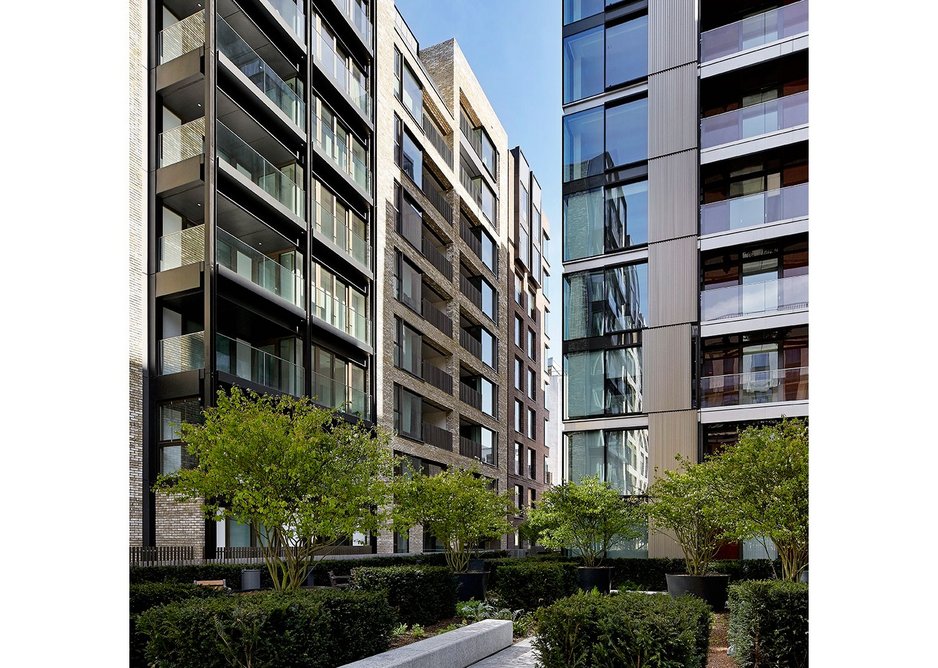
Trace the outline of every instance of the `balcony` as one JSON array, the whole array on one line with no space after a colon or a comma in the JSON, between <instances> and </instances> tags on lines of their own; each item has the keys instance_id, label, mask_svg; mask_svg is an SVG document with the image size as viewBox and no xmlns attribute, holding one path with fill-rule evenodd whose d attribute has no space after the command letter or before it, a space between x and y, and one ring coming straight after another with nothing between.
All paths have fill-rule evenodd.
<instances>
[{"instance_id":1,"label":"balcony","mask_svg":"<svg viewBox=\"0 0 938 668\"><path fill-rule=\"evenodd\" d=\"M371 345L369 321L365 314L361 313L350 304L339 299L322 288L313 286L313 314L322 321L327 323L367 345Z\"/></svg>"},{"instance_id":2,"label":"balcony","mask_svg":"<svg viewBox=\"0 0 938 668\"><path fill-rule=\"evenodd\" d=\"M482 345L480 340L474 337L468 332L468 331L460 329L460 343L462 347L475 357L481 360L482 358Z\"/></svg>"},{"instance_id":3,"label":"balcony","mask_svg":"<svg viewBox=\"0 0 938 668\"><path fill-rule=\"evenodd\" d=\"M498 271L497 255L494 249L494 245L490 246L490 250L487 254L483 248L483 244L481 238L475 234L466 219L463 216L460 221L460 235L463 240L477 257L481 260L484 265L497 275ZM488 259L485 255L489 255Z\"/></svg>"},{"instance_id":4,"label":"balcony","mask_svg":"<svg viewBox=\"0 0 938 668\"><path fill-rule=\"evenodd\" d=\"M798 93L741 108L701 119L701 148L705 149L803 125L808 123L808 90Z\"/></svg>"},{"instance_id":5,"label":"balcony","mask_svg":"<svg viewBox=\"0 0 938 668\"><path fill-rule=\"evenodd\" d=\"M305 129L305 102L254 50L220 15L217 20L217 32L216 39L219 51L223 54L268 98L299 128Z\"/></svg>"},{"instance_id":6,"label":"balcony","mask_svg":"<svg viewBox=\"0 0 938 668\"><path fill-rule=\"evenodd\" d=\"M713 289L704 289L701 293L701 320L706 321L726 319L749 315L766 314L808 308L808 274L783 278L777 280L745 285L731 286Z\"/></svg>"},{"instance_id":7,"label":"balcony","mask_svg":"<svg viewBox=\"0 0 938 668\"><path fill-rule=\"evenodd\" d=\"M256 384L271 388L284 393L299 396L305 393L304 368L299 365L255 347L244 341L237 340L218 334L216 338L216 363L217 371L230 374Z\"/></svg>"},{"instance_id":8,"label":"balcony","mask_svg":"<svg viewBox=\"0 0 938 668\"><path fill-rule=\"evenodd\" d=\"M343 95L351 102L353 106L369 119L371 118L372 101L364 82L359 81L346 66L344 59L339 57L332 46L325 39L319 31L315 31L314 52L314 58L323 71Z\"/></svg>"},{"instance_id":9,"label":"balcony","mask_svg":"<svg viewBox=\"0 0 938 668\"><path fill-rule=\"evenodd\" d=\"M701 377L700 408L757 404L787 401L800 401L808 399L808 367L767 370L725 375Z\"/></svg>"},{"instance_id":10,"label":"balcony","mask_svg":"<svg viewBox=\"0 0 938 668\"><path fill-rule=\"evenodd\" d=\"M427 361L422 361L422 379L439 389L448 394L452 394L452 377L446 371L435 366Z\"/></svg>"},{"instance_id":11,"label":"balcony","mask_svg":"<svg viewBox=\"0 0 938 668\"><path fill-rule=\"evenodd\" d=\"M460 174L460 181L472 199L480 208L483 214L486 218L493 226L497 226L497 203L493 195L481 176L471 177L465 168L461 165Z\"/></svg>"},{"instance_id":12,"label":"balcony","mask_svg":"<svg viewBox=\"0 0 938 668\"><path fill-rule=\"evenodd\" d=\"M485 131L480 127L473 127L471 121L461 109L460 118L460 131L493 179L497 179L497 168L495 151Z\"/></svg>"},{"instance_id":13,"label":"balcony","mask_svg":"<svg viewBox=\"0 0 938 668\"><path fill-rule=\"evenodd\" d=\"M422 440L426 443L450 452L453 450L453 433L443 428L424 422L422 425Z\"/></svg>"},{"instance_id":14,"label":"balcony","mask_svg":"<svg viewBox=\"0 0 938 668\"><path fill-rule=\"evenodd\" d=\"M460 382L460 400L464 403L478 410L482 411L482 394L472 387L463 382Z\"/></svg>"},{"instance_id":15,"label":"balcony","mask_svg":"<svg viewBox=\"0 0 938 668\"><path fill-rule=\"evenodd\" d=\"M452 281L453 273L452 265L441 250L434 244L432 240L423 234L421 248L423 254L432 265L443 274L443 276Z\"/></svg>"},{"instance_id":16,"label":"balcony","mask_svg":"<svg viewBox=\"0 0 938 668\"><path fill-rule=\"evenodd\" d=\"M437 186L434 178L431 177L425 172L422 179L421 190L436 210L448 223L452 224L453 220L452 206L446 198L444 191Z\"/></svg>"},{"instance_id":17,"label":"balcony","mask_svg":"<svg viewBox=\"0 0 938 668\"><path fill-rule=\"evenodd\" d=\"M197 370L204 368L204 331L200 331L168 338L160 340L158 354L159 371L160 375L165 375Z\"/></svg>"},{"instance_id":18,"label":"balcony","mask_svg":"<svg viewBox=\"0 0 938 668\"><path fill-rule=\"evenodd\" d=\"M328 211L317 202L315 202L315 209L314 224L315 230L321 234L355 260L370 270L371 266L371 260L370 249L367 239L353 230L346 222L338 219L333 212Z\"/></svg>"},{"instance_id":19,"label":"balcony","mask_svg":"<svg viewBox=\"0 0 938 668\"><path fill-rule=\"evenodd\" d=\"M180 125L163 131L159 136L158 148L159 154L159 168L165 167L202 154L204 150L205 122L204 116Z\"/></svg>"},{"instance_id":20,"label":"balcony","mask_svg":"<svg viewBox=\"0 0 938 668\"><path fill-rule=\"evenodd\" d=\"M340 172L348 176L365 192L370 196L372 192L372 175L366 163L361 157L357 157L348 147L345 143L338 140L333 130L326 126L318 117L314 119L316 126L313 132L314 144L331 162Z\"/></svg>"},{"instance_id":21,"label":"balcony","mask_svg":"<svg viewBox=\"0 0 938 668\"><path fill-rule=\"evenodd\" d=\"M216 260L218 264L246 278L266 291L284 299L296 306L304 309L304 279L302 273L281 264L222 229L216 228Z\"/></svg>"},{"instance_id":22,"label":"balcony","mask_svg":"<svg viewBox=\"0 0 938 668\"><path fill-rule=\"evenodd\" d=\"M450 168L453 168L453 154L452 149L448 146L444 137L439 131L433 121L425 114L422 119L422 126L424 134Z\"/></svg>"},{"instance_id":23,"label":"balcony","mask_svg":"<svg viewBox=\"0 0 938 668\"><path fill-rule=\"evenodd\" d=\"M312 397L313 401L328 408L335 408L351 415L356 415L366 419L372 419L371 410L371 396L362 390L349 387L344 380L334 379L320 373L312 373Z\"/></svg>"},{"instance_id":24,"label":"balcony","mask_svg":"<svg viewBox=\"0 0 938 668\"><path fill-rule=\"evenodd\" d=\"M202 10L182 20L163 29L159 35L159 64L163 64L178 57L203 46L205 37L205 12Z\"/></svg>"},{"instance_id":25,"label":"balcony","mask_svg":"<svg viewBox=\"0 0 938 668\"><path fill-rule=\"evenodd\" d=\"M159 272L204 261L204 239L205 229L203 224L183 230L164 235L159 240Z\"/></svg>"},{"instance_id":26,"label":"balcony","mask_svg":"<svg viewBox=\"0 0 938 668\"><path fill-rule=\"evenodd\" d=\"M305 42L305 16L302 5L302 0L298 3L293 0L267 0L300 42Z\"/></svg>"},{"instance_id":27,"label":"balcony","mask_svg":"<svg viewBox=\"0 0 938 668\"><path fill-rule=\"evenodd\" d=\"M706 235L804 217L808 216L808 182L707 204L701 205L701 234Z\"/></svg>"},{"instance_id":28,"label":"balcony","mask_svg":"<svg viewBox=\"0 0 938 668\"><path fill-rule=\"evenodd\" d=\"M216 126L216 140L218 157L297 216L305 219L305 204L304 189L296 184L293 179L262 156L253 148L222 123L218 122Z\"/></svg>"},{"instance_id":29,"label":"balcony","mask_svg":"<svg viewBox=\"0 0 938 668\"><path fill-rule=\"evenodd\" d=\"M372 43L372 24L367 15L357 0L332 0L334 4L347 19L364 43L370 48Z\"/></svg>"},{"instance_id":30,"label":"balcony","mask_svg":"<svg viewBox=\"0 0 938 668\"><path fill-rule=\"evenodd\" d=\"M703 32L700 39L700 62L704 63L806 32L808 28L808 0L803 0Z\"/></svg>"},{"instance_id":31,"label":"balcony","mask_svg":"<svg viewBox=\"0 0 938 668\"><path fill-rule=\"evenodd\" d=\"M451 337L453 332L452 319L441 310L436 307L428 299L422 299L422 316L431 324L447 336Z\"/></svg>"}]
</instances>

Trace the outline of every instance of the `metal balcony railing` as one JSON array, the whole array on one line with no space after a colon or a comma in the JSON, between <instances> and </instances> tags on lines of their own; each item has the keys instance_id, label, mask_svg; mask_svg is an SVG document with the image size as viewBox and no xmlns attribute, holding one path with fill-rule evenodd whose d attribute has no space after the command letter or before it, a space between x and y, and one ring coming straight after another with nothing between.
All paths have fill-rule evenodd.
<instances>
[{"instance_id":1,"label":"metal balcony railing","mask_svg":"<svg viewBox=\"0 0 938 668\"><path fill-rule=\"evenodd\" d=\"M183 19L176 23L166 27L159 33L159 63L162 64L201 47L204 43L205 35L205 12L202 10Z\"/></svg>"},{"instance_id":2,"label":"metal balcony railing","mask_svg":"<svg viewBox=\"0 0 938 668\"><path fill-rule=\"evenodd\" d=\"M436 307L428 299L422 299L422 314L424 318L439 330L448 336L452 336L453 330L452 319L441 310Z\"/></svg>"},{"instance_id":3,"label":"metal balcony railing","mask_svg":"<svg viewBox=\"0 0 938 668\"><path fill-rule=\"evenodd\" d=\"M700 61L703 63L808 31L808 0L802 0L797 2L703 32L700 38Z\"/></svg>"},{"instance_id":4,"label":"metal balcony railing","mask_svg":"<svg viewBox=\"0 0 938 668\"><path fill-rule=\"evenodd\" d=\"M435 366L429 362L423 360L422 365L422 378L435 387L449 394L452 394L452 378L446 371Z\"/></svg>"},{"instance_id":5,"label":"metal balcony railing","mask_svg":"<svg viewBox=\"0 0 938 668\"><path fill-rule=\"evenodd\" d=\"M313 286L313 314L321 320L352 336L362 342L371 345L370 321L367 316L359 311L350 304L338 298L321 287Z\"/></svg>"},{"instance_id":6,"label":"metal balcony railing","mask_svg":"<svg viewBox=\"0 0 938 668\"><path fill-rule=\"evenodd\" d=\"M445 256L429 238L422 236L422 250L423 254L437 270L439 270L448 280L452 280L453 274L453 270L452 265Z\"/></svg>"},{"instance_id":7,"label":"metal balcony railing","mask_svg":"<svg viewBox=\"0 0 938 668\"><path fill-rule=\"evenodd\" d=\"M482 359L482 346L481 341L475 338L465 330L460 330L460 343L464 349L465 349L480 360Z\"/></svg>"},{"instance_id":8,"label":"metal balcony railing","mask_svg":"<svg viewBox=\"0 0 938 668\"><path fill-rule=\"evenodd\" d=\"M337 54L334 48L319 31L315 31L315 37L312 45L315 59L323 70L336 86L349 100L357 108L366 115L370 117L372 104L372 100L367 88L367 82L356 77L346 64L346 58Z\"/></svg>"},{"instance_id":9,"label":"metal balcony railing","mask_svg":"<svg viewBox=\"0 0 938 668\"><path fill-rule=\"evenodd\" d=\"M332 0L334 4L348 20L357 33L366 44L371 45L372 28L372 24L364 9L357 0Z\"/></svg>"},{"instance_id":10,"label":"metal balcony railing","mask_svg":"<svg viewBox=\"0 0 938 668\"><path fill-rule=\"evenodd\" d=\"M427 423L422 423L422 440L426 443L447 451L453 451L453 436L452 432L440 427Z\"/></svg>"},{"instance_id":11,"label":"metal balcony railing","mask_svg":"<svg viewBox=\"0 0 938 668\"><path fill-rule=\"evenodd\" d=\"M313 141L320 149L341 172L346 174L354 180L362 189L371 195L372 189L372 174L364 159L355 155L344 142L337 138L335 132L318 117L314 117L315 126L313 132Z\"/></svg>"},{"instance_id":12,"label":"metal balcony railing","mask_svg":"<svg viewBox=\"0 0 938 668\"><path fill-rule=\"evenodd\" d=\"M433 121L425 114L422 120L422 127L425 135L449 167L453 167L453 151L447 143L445 138L439 131Z\"/></svg>"},{"instance_id":13,"label":"metal balcony railing","mask_svg":"<svg viewBox=\"0 0 938 668\"><path fill-rule=\"evenodd\" d=\"M276 11L301 42L305 40L305 16L303 8L303 0L297 2L294 0L268 0Z\"/></svg>"},{"instance_id":14,"label":"metal balcony railing","mask_svg":"<svg viewBox=\"0 0 938 668\"><path fill-rule=\"evenodd\" d=\"M436 210L448 223L452 224L453 220L453 213L451 203L447 201L446 196L440 189L436 187L426 175L423 176L421 190Z\"/></svg>"},{"instance_id":15,"label":"metal balcony railing","mask_svg":"<svg viewBox=\"0 0 938 668\"><path fill-rule=\"evenodd\" d=\"M778 189L765 191L701 205L701 234L705 235L753 226L769 224L780 221L808 216L808 182Z\"/></svg>"},{"instance_id":16,"label":"metal balcony railing","mask_svg":"<svg viewBox=\"0 0 938 668\"><path fill-rule=\"evenodd\" d=\"M314 223L315 229L347 253L353 258L370 269L371 265L371 254L367 239L356 231L344 221L337 218L332 211L325 208L320 203L316 202Z\"/></svg>"},{"instance_id":17,"label":"metal balcony railing","mask_svg":"<svg viewBox=\"0 0 938 668\"><path fill-rule=\"evenodd\" d=\"M476 409L481 411L482 407L482 395L475 389L464 383L460 382L460 400L464 403Z\"/></svg>"}]
</instances>

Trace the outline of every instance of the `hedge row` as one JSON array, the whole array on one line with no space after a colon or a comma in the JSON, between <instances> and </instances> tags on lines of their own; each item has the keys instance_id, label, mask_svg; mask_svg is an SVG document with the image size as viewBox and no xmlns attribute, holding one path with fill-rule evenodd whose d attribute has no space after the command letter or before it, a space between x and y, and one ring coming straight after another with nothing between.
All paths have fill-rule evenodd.
<instances>
[{"instance_id":1,"label":"hedge row","mask_svg":"<svg viewBox=\"0 0 938 668\"><path fill-rule=\"evenodd\" d=\"M489 588L498 592L505 605L514 610L520 609L531 611L577 592L576 563L512 559L499 559L488 562L490 567Z\"/></svg>"},{"instance_id":2,"label":"hedge row","mask_svg":"<svg viewBox=\"0 0 938 668\"><path fill-rule=\"evenodd\" d=\"M139 615L138 626L148 639L145 651L146 658L152 668L226 668L233 665L276 666L280 668L331 668L385 651L397 618L382 594L378 593L322 590L287 594L269 592L192 600L156 607Z\"/></svg>"},{"instance_id":3,"label":"hedge row","mask_svg":"<svg viewBox=\"0 0 938 668\"><path fill-rule=\"evenodd\" d=\"M659 666L691 668L706 668L710 623L710 608L701 600L691 597L673 599L665 596L630 593L608 596L589 593L577 593L537 612L538 630L533 645L539 651L542 668L566 668L572 666L589 666L593 668L617 668L623 666Z\"/></svg>"},{"instance_id":4,"label":"hedge row","mask_svg":"<svg viewBox=\"0 0 938 668\"><path fill-rule=\"evenodd\" d=\"M210 598L224 596L224 592L191 584L171 583L142 583L130 585L130 667L135 668L145 668L144 649L146 642L146 636L140 632L137 626L137 620L140 614L154 607L195 598Z\"/></svg>"},{"instance_id":5,"label":"hedge row","mask_svg":"<svg viewBox=\"0 0 938 668\"><path fill-rule=\"evenodd\" d=\"M739 668L766 668L780 666L788 668L799 668L808 666L808 584L773 580L769 581L752 581L732 585L729 589L728 605L730 612L728 635L729 641L734 650L734 657Z\"/></svg>"},{"instance_id":6,"label":"hedge row","mask_svg":"<svg viewBox=\"0 0 938 668\"><path fill-rule=\"evenodd\" d=\"M441 620L454 617L456 613L456 581L450 570L444 566L389 566L384 567L355 567L352 572L352 588L357 590L379 592L385 595L391 606L395 608L400 620L408 624L431 625Z\"/></svg>"}]
</instances>

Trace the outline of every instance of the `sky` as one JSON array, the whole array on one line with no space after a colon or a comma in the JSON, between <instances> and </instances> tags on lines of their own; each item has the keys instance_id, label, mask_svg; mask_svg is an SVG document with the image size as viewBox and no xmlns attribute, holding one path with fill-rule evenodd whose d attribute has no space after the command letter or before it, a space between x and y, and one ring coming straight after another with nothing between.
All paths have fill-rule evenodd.
<instances>
[{"instance_id":1,"label":"sky","mask_svg":"<svg viewBox=\"0 0 938 668\"><path fill-rule=\"evenodd\" d=\"M520 146L542 189L542 208L550 222L551 234L550 256L551 276L548 297L552 303L548 328L552 346L550 352L559 366L561 318L561 149L561 41L562 17L561 0L396 0L396 5L423 48L455 37L507 133L510 148Z\"/></svg>"}]
</instances>

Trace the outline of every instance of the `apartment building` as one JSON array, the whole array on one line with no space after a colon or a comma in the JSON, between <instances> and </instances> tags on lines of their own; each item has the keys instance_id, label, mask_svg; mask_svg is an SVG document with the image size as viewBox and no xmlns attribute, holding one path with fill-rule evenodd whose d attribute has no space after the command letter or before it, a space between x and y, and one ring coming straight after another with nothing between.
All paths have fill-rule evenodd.
<instances>
[{"instance_id":1,"label":"apartment building","mask_svg":"<svg viewBox=\"0 0 938 668\"><path fill-rule=\"evenodd\" d=\"M262 393L287 393L340 409L346 417L395 430L393 449L428 474L453 465L477 464L498 490L508 489L511 385L509 291L516 262L509 251L517 197L507 135L454 39L422 49L391 0L207 0L156 0L146 4L133 0L131 28L138 32L132 50L132 105L138 124L132 128L131 190L140 206L131 217L131 396L130 481L132 546L191 546L194 556L246 555L258 545L254 529L231 522L205 522L195 504L181 504L149 491L156 476L193 464L179 438L179 423L195 421L221 390L235 385ZM348 536L344 552L414 552L437 549L431 538L413 530L410 535ZM526 320L534 333L531 369L543 358L541 267L527 268L527 261L517 267L532 298ZM532 253L546 243L545 225L529 219ZM529 448L543 454L543 428L522 436Z\"/></svg>"},{"instance_id":2,"label":"apartment building","mask_svg":"<svg viewBox=\"0 0 938 668\"><path fill-rule=\"evenodd\" d=\"M563 85L564 479L597 473L625 494L642 494L657 469L673 467L676 453L699 461L736 437L737 430L750 424L808 414L808 2L654 0L635 2L564 0ZM654 535L638 552L652 556L679 556L676 544ZM725 556L759 556L746 545Z\"/></svg>"}]
</instances>

